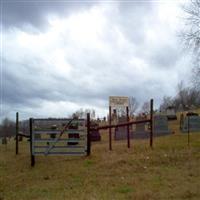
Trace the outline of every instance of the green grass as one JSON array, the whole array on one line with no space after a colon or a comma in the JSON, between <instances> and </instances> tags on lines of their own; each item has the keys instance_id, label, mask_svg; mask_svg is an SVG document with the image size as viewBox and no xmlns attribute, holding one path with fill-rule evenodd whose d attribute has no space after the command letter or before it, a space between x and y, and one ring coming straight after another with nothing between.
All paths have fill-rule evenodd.
<instances>
[{"instance_id":1,"label":"green grass","mask_svg":"<svg viewBox=\"0 0 200 200\"><path fill-rule=\"evenodd\" d=\"M15 148L14 141L9 142L7 146L0 144L0 200L25 200L29 199L40 200L70 199L89 200L98 199L102 200L141 199L173 199L177 200L188 199L200 199L200 133L195 133L191 134L191 143L189 148L187 145L187 134L181 134L176 131L176 134L154 139L154 149L149 149L149 140L131 140L131 148L127 149L126 141L118 142L113 141L113 151L108 151L108 141L107 134L103 132L103 139L100 143L93 143L91 156L87 157L47 156L37 156L35 168L30 166L30 159L28 142L24 141L20 143L19 155L15 156Z\"/></svg>"},{"instance_id":2,"label":"green grass","mask_svg":"<svg viewBox=\"0 0 200 200\"><path fill-rule=\"evenodd\" d=\"M122 186L117 189L116 192L122 193L126 194L124 193L129 193L134 191L133 187L128 186L124 185L126 186Z\"/></svg>"}]
</instances>

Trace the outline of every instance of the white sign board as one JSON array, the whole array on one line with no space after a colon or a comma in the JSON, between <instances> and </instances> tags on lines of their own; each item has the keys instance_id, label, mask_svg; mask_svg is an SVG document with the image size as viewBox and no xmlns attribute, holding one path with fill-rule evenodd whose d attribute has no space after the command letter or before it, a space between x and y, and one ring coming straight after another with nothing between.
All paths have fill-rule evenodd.
<instances>
[{"instance_id":1,"label":"white sign board","mask_svg":"<svg viewBox=\"0 0 200 200\"><path fill-rule=\"evenodd\" d=\"M129 105L129 98L124 96L110 96L109 99L109 106L114 107L128 107Z\"/></svg>"}]
</instances>

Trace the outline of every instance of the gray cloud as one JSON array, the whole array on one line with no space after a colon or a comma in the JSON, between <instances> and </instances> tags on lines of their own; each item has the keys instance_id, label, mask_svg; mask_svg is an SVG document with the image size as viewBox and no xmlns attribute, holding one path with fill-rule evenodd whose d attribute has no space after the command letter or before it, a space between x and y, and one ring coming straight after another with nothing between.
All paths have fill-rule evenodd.
<instances>
[{"instance_id":1,"label":"gray cloud","mask_svg":"<svg viewBox=\"0 0 200 200\"><path fill-rule=\"evenodd\" d=\"M146 3L120 3L120 2L109 4L105 2L73 5L61 2L55 5L55 3L41 4L31 2L19 3L5 3L4 8L7 12L5 18L6 25L8 29L4 30L4 38L6 42L3 45L3 92L2 90L4 107L2 115L13 115L13 107L17 111L25 112L27 116L34 115L38 112L42 115L52 115L60 113L69 114L79 107L90 107L100 109L104 115L108 105L108 96L115 95L135 96L141 103L153 97L158 105L163 95L173 95L175 90L174 86L177 82L180 76L184 76L188 72L186 64L182 59L182 52L178 50L180 48L177 43L175 31L167 28L163 31L165 26L157 18L157 7L152 2ZM61 24L51 25L46 20L46 16L53 13L59 16L59 20L66 19ZM33 34L23 28L24 24L30 24L42 32ZM46 30L43 31L44 26Z\"/></svg>"},{"instance_id":2,"label":"gray cloud","mask_svg":"<svg viewBox=\"0 0 200 200\"><path fill-rule=\"evenodd\" d=\"M121 2L119 6L119 12L118 23L120 27L120 28L126 36L128 40L132 43L134 42L135 44L140 45L144 42L145 32L145 26L148 20L149 16L151 16L154 10L154 5L156 5L151 2L153 1L144 1L138 2L140 1L136 1L134 2L127 2L125 3Z\"/></svg>"},{"instance_id":3,"label":"gray cloud","mask_svg":"<svg viewBox=\"0 0 200 200\"><path fill-rule=\"evenodd\" d=\"M24 28L28 30L30 28L29 26L32 26L41 31L42 30L44 31L48 26L48 22L47 17L50 15L54 15L65 16L69 15L75 11L79 10L87 9L96 3L95 2L81 1L60 1L50 0L46 1L40 0L42 1L36 0L37 1L29 0L24 1L16 0L7 0L2 2L3 20L3 24L6 28L19 27ZM28 29L27 26L29 27Z\"/></svg>"},{"instance_id":4,"label":"gray cloud","mask_svg":"<svg viewBox=\"0 0 200 200\"><path fill-rule=\"evenodd\" d=\"M154 66L158 68L171 68L173 69L176 65L177 60L178 62L179 57L181 54L177 44L176 46L167 45L159 47L159 48L153 50L153 51L150 57L149 58L149 62L153 64L151 65Z\"/></svg>"}]
</instances>

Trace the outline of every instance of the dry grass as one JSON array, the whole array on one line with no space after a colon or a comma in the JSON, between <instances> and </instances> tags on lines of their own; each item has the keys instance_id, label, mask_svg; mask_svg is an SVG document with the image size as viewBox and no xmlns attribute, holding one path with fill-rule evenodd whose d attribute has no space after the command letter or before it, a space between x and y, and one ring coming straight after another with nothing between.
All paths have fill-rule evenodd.
<instances>
[{"instance_id":1,"label":"dry grass","mask_svg":"<svg viewBox=\"0 0 200 200\"><path fill-rule=\"evenodd\" d=\"M90 157L47 156L48 157L40 156L36 157L36 164L34 168L30 168L30 159L28 142L25 141L20 143L20 154L16 156L14 141L10 142L6 147L0 144L0 200L7 200L16 199L23 200L32 199L36 200L75 199L83 200L98 199L102 200L119 199L177 199L200 199L200 133L191 134L191 145L188 149L187 142L187 134L181 134L176 130L176 134L164 137L156 138L154 142L154 149L149 149L149 141L143 140L131 141L131 148L127 150L126 141L118 142L113 142L113 151L108 151L107 133L103 133L103 138L102 142L93 144L92 149L92 153ZM172 122L171 126L176 129Z\"/></svg>"}]
</instances>

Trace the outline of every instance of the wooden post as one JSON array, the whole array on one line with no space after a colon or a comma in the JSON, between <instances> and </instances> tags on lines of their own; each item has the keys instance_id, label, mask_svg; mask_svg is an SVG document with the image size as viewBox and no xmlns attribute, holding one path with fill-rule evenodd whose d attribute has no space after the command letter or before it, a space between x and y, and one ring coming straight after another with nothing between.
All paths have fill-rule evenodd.
<instances>
[{"instance_id":1,"label":"wooden post","mask_svg":"<svg viewBox=\"0 0 200 200\"><path fill-rule=\"evenodd\" d=\"M112 150L112 131L111 127L109 127L109 150ZM109 126L112 126L111 125L111 106L109 106Z\"/></svg>"},{"instance_id":2,"label":"wooden post","mask_svg":"<svg viewBox=\"0 0 200 200\"><path fill-rule=\"evenodd\" d=\"M129 125L127 125L127 147L130 148L130 136L129 129ZM127 105L126 109L127 119L127 124L129 121L129 109Z\"/></svg>"},{"instance_id":3,"label":"wooden post","mask_svg":"<svg viewBox=\"0 0 200 200\"><path fill-rule=\"evenodd\" d=\"M180 115L180 123L179 128L181 132L182 129L183 122L184 120L184 116L182 112Z\"/></svg>"},{"instance_id":4,"label":"wooden post","mask_svg":"<svg viewBox=\"0 0 200 200\"><path fill-rule=\"evenodd\" d=\"M30 134L30 147L31 161L31 166L33 167L35 164L35 156L33 155L32 146L33 145L32 142L33 135L32 130L32 126L33 120L31 117L29 120Z\"/></svg>"},{"instance_id":5,"label":"wooden post","mask_svg":"<svg viewBox=\"0 0 200 200\"><path fill-rule=\"evenodd\" d=\"M91 144L90 129L90 113L87 113L87 156L89 156L91 152Z\"/></svg>"},{"instance_id":6,"label":"wooden post","mask_svg":"<svg viewBox=\"0 0 200 200\"><path fill-rule=\"evenodd\" d=\"M188 148L190 145L190 116L188 114L187 118L188 116Z\"/></svg>"},{"instance_id":7,"label":"wooden post","mask_svg":"<svg viewBox=\"0 0 200 200\"><path fill-rule=\"evenodd\" d=\"M153 145L153 99L151 99L150 102L150 146L152 149Z\"/></svg>"},{"instance_id":8,"label":"wooden post","mask_svg":"<svg viewBox=\"0 0 200 200\"><path fill-rule=\"evenodd\" d=\"M15 138L16 142L16 156L18 153L18 141L19 143L18 139L19 127L19 115L17 111L16 116L16 134Z\"/></svg>"}]
</instances>

